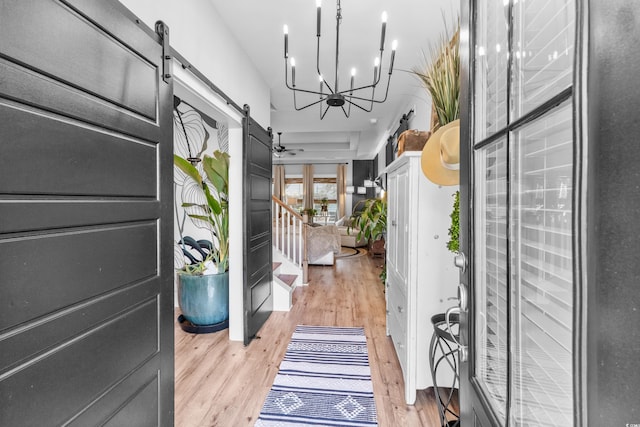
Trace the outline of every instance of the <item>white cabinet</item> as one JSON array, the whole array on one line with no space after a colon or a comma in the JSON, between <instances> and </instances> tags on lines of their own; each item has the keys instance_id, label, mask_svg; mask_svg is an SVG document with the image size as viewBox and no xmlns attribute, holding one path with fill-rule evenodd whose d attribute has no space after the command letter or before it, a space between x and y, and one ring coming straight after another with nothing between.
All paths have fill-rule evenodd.
<instances>
[{"instance_id":1,"label":"white cabinet","mask_svg":"<svg viewBox=\"0 0 640 427\"><path fill-rule=\"evenodd\" d=\"M456 301L446 299L457 296L458 271L453 265L453 254L446 248L450 218L457 186L442 187L432 183L422 174L420 162L421 152L406 152L387 167L387 193L388 203L386 247L387 251L387 333L391 336L402 368L405 385L405 397L407 404L414 404L417 390L433 386L429 365L429 345L433 331L431 316L445 311L448 307L456 305Z\"/></svg>"}]
</instances>

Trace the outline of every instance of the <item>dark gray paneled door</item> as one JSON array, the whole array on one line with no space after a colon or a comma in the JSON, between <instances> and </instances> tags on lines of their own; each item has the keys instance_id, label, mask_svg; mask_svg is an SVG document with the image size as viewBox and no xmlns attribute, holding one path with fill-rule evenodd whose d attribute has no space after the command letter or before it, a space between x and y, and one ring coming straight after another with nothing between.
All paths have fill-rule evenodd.
<instances>
[{"instance_id":1,"label":"dark gray paneled door","mask_svg":"<svg viewBox=\"0 0 640 427\"><path fill-rule=\"evenodd\" d=\"M161 39L147 28L142 28L131 14L116 1L1 0L0 5L0 426L96 425L133 426L173 425L173 351L172 172L171 107L172 85L163 82Z\"/></svg>"},{"instance_id":2,"label":"dark gray paneled door","mask_svg":"<svg viewBox=\"0 0 640 427\"><path fill-rule=\"evenodd\" d=\"M271 149L272 145L272 129L265 130L250 117L249 107L245 105L245 117L243 121L243 157L245 178L243 200L244 220L243 218L244 235L244 344L248 345L272 312L273 307L272 284L272 227L271 223L272 161Z\"/></svg>"}]
</instances>

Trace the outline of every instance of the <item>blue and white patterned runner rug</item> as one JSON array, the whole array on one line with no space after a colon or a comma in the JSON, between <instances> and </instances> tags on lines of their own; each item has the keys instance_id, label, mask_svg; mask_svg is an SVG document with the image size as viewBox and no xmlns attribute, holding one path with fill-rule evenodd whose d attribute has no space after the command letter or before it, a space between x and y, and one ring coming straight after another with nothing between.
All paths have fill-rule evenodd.
<instances>
[{"instance_id":1,"label":"blue and white patterned runner rug","mask_svg":"<svg viewBox=\"0 0 640 427\"><path fill-rule=\"evenodd\" d=\"M366 341L363 328L350 328L307 326L297 326L272 387L267 397L255 426L262 427L287 426L377 426L377 416L373 393Z\"/></svg>"}]
</instances>

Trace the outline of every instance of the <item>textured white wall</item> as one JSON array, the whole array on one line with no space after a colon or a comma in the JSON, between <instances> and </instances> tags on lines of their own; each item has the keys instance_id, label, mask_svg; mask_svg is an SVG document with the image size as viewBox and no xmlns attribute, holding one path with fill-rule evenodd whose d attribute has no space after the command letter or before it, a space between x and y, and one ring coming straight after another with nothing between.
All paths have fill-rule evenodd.
<instances>
[{"instance_id":1,"label":"textured white wall","mask_svg":"<svg viewBox=\"0 0 640 427\"><path fill-rule=\"evenodd\" d=\"M221 19L210 0L190 0L186 1L164 0L120 0L122 4L142 20L149 28L154 28L156 21L161 20L169 26L170 34L170 44L187 60L223 91L236 103L242 107L245 103L251 106L251 116L264 128L270 127L270 92L268 86L230 32L225 22Z\"/></svg>"}]
</instances>

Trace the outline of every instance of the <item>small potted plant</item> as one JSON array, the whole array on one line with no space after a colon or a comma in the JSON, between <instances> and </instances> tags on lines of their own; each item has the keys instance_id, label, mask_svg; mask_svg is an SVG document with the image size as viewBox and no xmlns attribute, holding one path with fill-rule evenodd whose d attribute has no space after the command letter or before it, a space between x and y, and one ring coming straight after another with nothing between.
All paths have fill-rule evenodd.
<instances>
[{"instance_id":1,"label":"small potted plant","mask_svg":"<svg viewBox=\"0 0 640 427\"><path fill-rule=\"evenodd\" d=\"M310 218L312 218L317 215L317 210L314 208L303 209L303 214L307 214Z\"/></svg>"},{"instance_id":2,"label":"small potted plant","mask_svg":"<svg viewBox=\"0 0 640 427\"><path fill-rule=\"evenodd\" d=\"M359 201L354 208L354 212L351 216L351 225L348 229L349 233L352 228L358 229L357 240L364 238L368 240L377 240L384 237L386 232L387 210L387 202L382 199L367 199ZM357 209L360 204L365 205L361 211Z\"/></svg>"},{"instance_id":3,"label":"small potted plant","mask_svg":"<svg viewBox=\"0 0 640 427\"><path fill-rule=\"evenodd\" d=\"M325 197L321 199L321 213L326 212L328 212L328 199Z\"/></svg>"},{"instance_id":4,"label":"small potted plant","mask_svg":"<svg viewBox=\"0 0 640 427\"><path fill-rule=\"evenodd\" d=\"M188 160L174 154L174 163L195 185L205 203L183 201L182 206L190 218L210 231L212 246L207 255L202 261L184 267L178 271L178 302L184 318L196 326L221 325L220 329L228 325L229 307L229 231L228 186L229 154L216 150L212 156L205 155L202 161L203 176Z\"/></svg>"}]
</instances>

